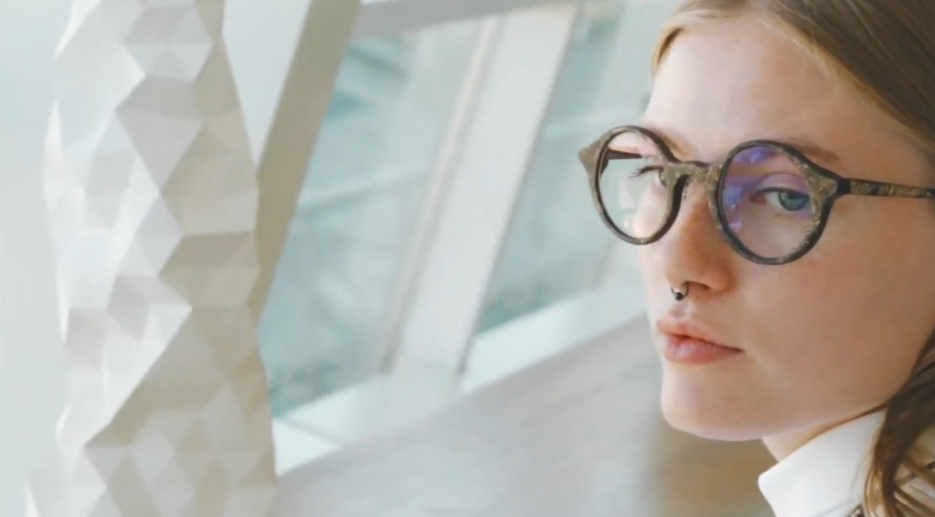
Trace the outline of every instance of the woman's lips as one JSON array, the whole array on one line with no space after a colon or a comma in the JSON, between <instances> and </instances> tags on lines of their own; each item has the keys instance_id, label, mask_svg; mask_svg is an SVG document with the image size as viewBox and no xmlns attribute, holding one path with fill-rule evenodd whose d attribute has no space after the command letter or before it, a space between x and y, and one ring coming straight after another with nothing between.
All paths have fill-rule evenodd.
<instances>
[{"instance_id":1,"label":"woman's lips","mask_svg":"<svg viewBox=\"0 0 935 517\"><path fill-rule=\"evenodd\" d=\"M671 362L679 364L692 365L700 365L712 363L742 354L741 350L723 346L701 339L690 336L666 333L662 335L662 355Z\"/></svg>"}]
</instances>

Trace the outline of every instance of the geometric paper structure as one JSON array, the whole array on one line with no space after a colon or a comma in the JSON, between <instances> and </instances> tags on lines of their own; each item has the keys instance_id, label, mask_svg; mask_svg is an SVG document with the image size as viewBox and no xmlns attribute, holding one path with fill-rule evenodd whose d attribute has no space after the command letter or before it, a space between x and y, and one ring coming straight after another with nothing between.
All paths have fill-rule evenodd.
<instances>
[{"instance_id":1,"label":"geometric paper structure","mask_svg":"<svg viewBox=\"0 0 935 517\"><path fill-rule=\"evenodd\" d=\"M57 53L58 93L48 136L44 179L55 250L59 308L67 376L65 408L57 429L58 468L30 481L27 493L30 514L45 517L261 517L267 514L277 486L265 374L257 349L256 326L248 301L259 272L256 237L259 184L222 36L224 0L75 0L69 24Z\"/></svg>"}]
</instances>

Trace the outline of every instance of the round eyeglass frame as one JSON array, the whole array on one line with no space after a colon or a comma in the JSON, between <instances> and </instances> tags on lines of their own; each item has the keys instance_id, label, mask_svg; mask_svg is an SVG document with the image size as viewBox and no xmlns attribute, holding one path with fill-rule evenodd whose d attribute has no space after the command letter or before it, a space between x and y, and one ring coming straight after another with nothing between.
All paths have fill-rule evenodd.
<instances>
[{"instance_id":1,"label":"round eyeglass frame","mask_svg":"<svg viewBox=\"0 0 935 517\"><path fill-rule=\"evenodd\" d=\"M579 157L586 170L593 200L603 223L619 238L633 245L651 244L662 238L673 225L677 217L689 182L699 182L705 186L712 216L719 231L726 239L733 250L749 261L764 265L783 265L797 260L814 248L826 228L834 202L846 195L924 199L935 199L935 189L866 180L846 178L811 161L804 153L789 145L769 140L754 140L743 142L729 151L725 159L717 164L677 160L663 139L651 130L634 125L612 128L589 146L580 151ZM719 193L727 176L729 167L738 154L755 147L764 147L776 149L795 162L802 171L812 195L812 203L817 217L802 243L791 252L778 257L765 257L753 252L732 232L727 230L729 223L719 198ZM667 210L659 230L643 239L628 235L614 223L604 204L600 191L600 181L614 152L609 146L615 137L628 132L635 132L647 138L657 146L666 162L662 174L667 175L663 182L667 190Z\"/></svg>"}]
</instances>

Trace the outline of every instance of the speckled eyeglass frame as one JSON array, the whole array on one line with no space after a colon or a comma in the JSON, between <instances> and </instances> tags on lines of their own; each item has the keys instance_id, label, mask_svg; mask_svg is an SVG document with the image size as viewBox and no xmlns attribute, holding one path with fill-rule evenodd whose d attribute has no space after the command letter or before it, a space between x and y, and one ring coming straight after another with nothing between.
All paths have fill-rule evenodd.
<instances>
[{"instance_id":1,"label":"speckled eyeglass frame","mask_svg":"<svg viewBox=\"0 0 935 517\"><path fill-rule=\"evenodd\" d=\"M594 203L603 222L619 238L633 245L651 244L661 239L674 224L689 184L695 182L704 186L708 193L708 204L717 228L727 240L732 249L746 259L758 264L769 265L783 265L799 259L814 247L824 231L835 202L846 195L924 199L935 199L935 189L908 186L867 180L849 179L814 163L802 152L789 145L769 140L753 140L742 143L733 148L722 162L713 165L697 161L681 161L675 158L665 141L655 133L639 126L628 125L611 129L589 146L580 151L579 158L586 169ZM737 155L754 147L768 148L780 152L797 166L808 186L811 199L813 216L804 239L793 251L778 257L765 257L753 252L740 238L731 231L726 211L719 196L730 166ZM650 140L662 153L665 164L659 173L662 184L666 187L667 205L663 223L659 229L644 239L629 235L615 224L603 201L600 188L601 178L611 160L631 158L635 156L609 148L611 143L618 136L627 132L634 132Z\"/></svg>"}]
</instances>

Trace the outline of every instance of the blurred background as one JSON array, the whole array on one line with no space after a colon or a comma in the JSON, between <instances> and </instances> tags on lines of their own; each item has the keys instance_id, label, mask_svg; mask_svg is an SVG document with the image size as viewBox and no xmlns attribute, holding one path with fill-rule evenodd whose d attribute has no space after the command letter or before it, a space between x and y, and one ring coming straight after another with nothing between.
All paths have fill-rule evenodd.
<instances>
[{"instance_id":1,"label":"blurred background","mask_svg":"<svg viewBox=\"0 0 935 517\"><path fill-rule=\"evenodd\" d=\"M650 91L650 57L656 34L677 0L560 1L556 0L364 0L343 57L259 328L260 348L268 373L280 472L285 472L369 436L392 429L437 410L474 391L623 325L642 314L642 292L630 254L611 237L596 215L576 152L613 126L637 120ZM0 190L0 312L2 402L16 425L4 424L5 444L30 443L0 453L14 459L0 475L0 502L19 497L21 466L38 464L48 448L61 401L60 370L49 243L41 190L42 145L54 92L51 57L72 3L67 0L4 0L0 6L0 155L4 178ZM261 157L307 0L229 0L226 33L255 157ZM10 507L0 507L0 515L14 515Z\"/></svg>"},{"instance_id":2,"label":"blurred background","mask_svg":"<svg viewBox=\"0 0 935 517\"><path fill-rule=\"evenodd\" d=\"M281 414L375 374L372 365L399 278L423 217L431 217L423 208L439 152L453 110L466 75L483 20L469 20L400 34L352 41L348 48L295 216L260 331L264 357L271 375L271 397L276 413ZM648 92L647 63L633 62L629 79L639 84L628 97L627 87L608 88L615 60L626 59L627 49L618 48L618 33L624 29L625 5L621 1L584 4L531 153L515 197L475 330L479 334L600 286L614 243L597 218L576 152L612 125L629 121ZM476 209L483 210L485 198L476 198ZM462 221L466 230L473 221Z\"/></svg>"},{"instance_id":3,"label":"blurred background","mask_svg":"<svg viewBox=\"0 0 935 517\"><path fill-rule=\"evenodd\" d=\"M584 2L493 2L467 15L452 2L437 2L431 13L412 11L399 31L391 26L392 12L370 25L365 5L342 61L259 330L260 348L269 373L270 400L275 416L280 470L286 471L351 442L414 420L476 389L622 325L642 313L642 292L629 252L613 239L596 215L577 152L609 128L638 120L650 92L650 58L658 31L676 1L613 0ZM248 51L240 53L232 37L232 58L239 73L249 74ZM247 30L248 22L231 21L234 32ZM244 93L244 109L251 120L251 96Z\"/></svg>"}]
</instances>

